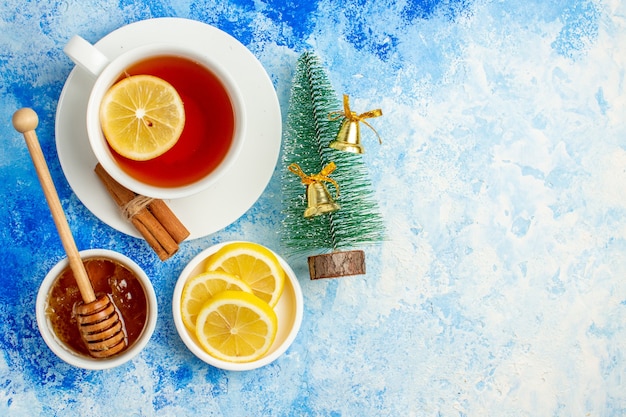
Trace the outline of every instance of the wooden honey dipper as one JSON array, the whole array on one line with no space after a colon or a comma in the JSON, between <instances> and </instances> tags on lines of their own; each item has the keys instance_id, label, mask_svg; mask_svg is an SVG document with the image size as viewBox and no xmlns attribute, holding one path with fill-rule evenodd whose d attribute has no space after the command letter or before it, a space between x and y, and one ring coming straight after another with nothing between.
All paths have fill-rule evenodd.
<instances>
[{"instance_id":1,"label":"wooden honey dipper","mask_svg":"<svg viewBox=\"0 0 626 417\"><path fill-rule=\"evenodd\" d=\"M14 113L12 121L15 129L23 134L62 243L69 261L70 267L77 283L83 302L76 306L77 319L81 336L91 356L98 358L106 358L114 355L125 349L127 345L127 339L124 325L114 304L107 294L102 295L97 298L77 248L53 182L35 131L38 125L38 117L35 111L29 108L22 108Z\"/></svg>"}]
</instances>

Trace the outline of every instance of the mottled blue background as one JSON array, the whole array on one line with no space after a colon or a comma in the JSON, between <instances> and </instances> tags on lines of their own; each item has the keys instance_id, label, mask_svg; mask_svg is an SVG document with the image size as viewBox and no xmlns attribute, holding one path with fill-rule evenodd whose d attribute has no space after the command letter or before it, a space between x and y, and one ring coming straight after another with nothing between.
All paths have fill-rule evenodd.
<instances>
[{"instance_id":1,"label":"mottled blue background","mask_svg":"<svg viewBox=\"0 0 626 417\"><path fill-rule=\"evenodd\" d=\"M22 416L110 415L137 416L620 416L626 414L626 102L626 6L620 0L404 1L303 2L272 0L209 2L187 0L153 1L39 1L7 0L0 5L0 131L1 235L0 347L0 414ZM364 132L365 156L389 237L383 244L366 248L368 275L310 282L303 258L291 260L299 276L306 303L302 330L286 355L267 367L244 373L224 372L202 363L186 350L175 330L170 311L174 282L186 263L201 250L217 242L234 239L256 240L280 252L281 197L279 168L260 200L236 223L213 235L185 243L174 259L162 264L143 241L120 234L93 216L72 193L60 167L55 149L54 120L59 94L73 65L61 51L70 36L79 34L93 42L119 27L139 20L167 16L185 17L214 25L238 38L262 62L274 84L284 113L287 107L292 75L298 55L308 49L320 56L338 93L349 93L355 111L383 108L384 116L372 122L384 140L382 146ZM153 278L161 311L154 338L142 354L123 367L103 372L76 370L64 364L46 348L36 328L34 309L36 290L45 273L64 255L24 142L11 126L12 112L25 105L35 108L40 116L39 136L79 248L105 247L133 257Z\"/></svg>"}]
</instances>

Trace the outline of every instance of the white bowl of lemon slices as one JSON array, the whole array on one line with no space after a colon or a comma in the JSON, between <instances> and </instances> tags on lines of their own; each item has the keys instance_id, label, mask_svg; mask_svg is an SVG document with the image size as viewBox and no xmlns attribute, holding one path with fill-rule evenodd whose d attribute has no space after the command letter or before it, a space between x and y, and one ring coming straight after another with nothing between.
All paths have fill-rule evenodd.
<instances>
[{"instance_id":1,"label":"white bowl of lemon slices","mask_svg":"<svg viewBox=\"0 0 626 417\"><path fill-rule=\"evenodd\" d=\"M253 242L233 241L219 244L206 249L191 260L181 273L174 290L172 306L174 322L180 337L189 350L201 360L213 366L226 370L241 371L255 369L273 362L287 350L294 340L301 326L303 311L303 296L297 277L285 260L270 249Z\"/></svg>"}]
</instances>

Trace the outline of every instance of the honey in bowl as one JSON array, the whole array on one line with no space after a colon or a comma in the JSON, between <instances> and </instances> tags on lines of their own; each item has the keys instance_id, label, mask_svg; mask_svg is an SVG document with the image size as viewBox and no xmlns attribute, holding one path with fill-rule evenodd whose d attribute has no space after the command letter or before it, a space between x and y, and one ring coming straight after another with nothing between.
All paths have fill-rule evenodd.
<instances>
[{"instance_id":1,"label":"honey in bowl","mask_svg":"<svg viewBox=\"0 0 626 417\"><path fill-rule=\"evenodd\" d=\"M126 69L123 76L146 74L155 76L166 81L174 87L183 101L185 112L185 127L176 145L162 155L146 161L136 161L125 158L109 148L115 160L124 171L139 181L158 187L178 187L193 183L205 177L216 169L225 158L233 142L235 127L235 114L228 92L217 76L201 65L187 58L175 56L156 56L141 61Z\"/></svg>"},{"instance_id":2,"label":"honey in bowl","mask_svg":"<svg viewBox=\"0 0 626 417\"><path fill-rule=\"evenodd\" d=\"M139 338L143 331L147 320L147 299L142 285L133 272L125 266L111 259L95 257L83 261L96 295L103 294L109 295L117 309L125 328L127 340L127 349ZM82 341L74 311L75 304L82 302L82 298L70 267L64 269L52 285L49 293L46 314L54 332L63 343L78 354L89 356L87 348Z\"/></svg>"}]
</instances>

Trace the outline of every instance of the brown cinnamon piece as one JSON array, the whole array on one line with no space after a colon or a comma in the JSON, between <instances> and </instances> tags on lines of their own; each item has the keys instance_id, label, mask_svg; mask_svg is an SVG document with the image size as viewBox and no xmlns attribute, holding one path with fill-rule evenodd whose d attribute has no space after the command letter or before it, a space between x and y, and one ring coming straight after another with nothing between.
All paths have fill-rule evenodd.
<instances>
[{"instance_id":1,"label":"brown cinnamon piece","mask_svg":"<svg viewBox=\"0 0 626 417\"><path fill-rule=\"evenodd\" d=\"M150 211L169 233L176 243L180 243L187 238L190 234L189 230L185 227L175 214L171 210L163 200L155 199L148 206Z\"/></svg>"},{"instance_id":2,"label":"brown cinnamon piece","mask_svg":"<svg viewBox=\"0 0 626 417\"><path fill-rule=\"evenodd\" d=\"M178 244L187 237L189 236L189 231L184 227L165 203L160 200L155 199L145 206L139 206L134 214L128 218L163 262L177 252L179 248ZM95 171L118 206L122 209L133 203L137 197L136 194L115 181L103 168L100 164L96 164ZM156 213L151 211L152 207L156 207Z\"/></svg>"}]
</instances>

